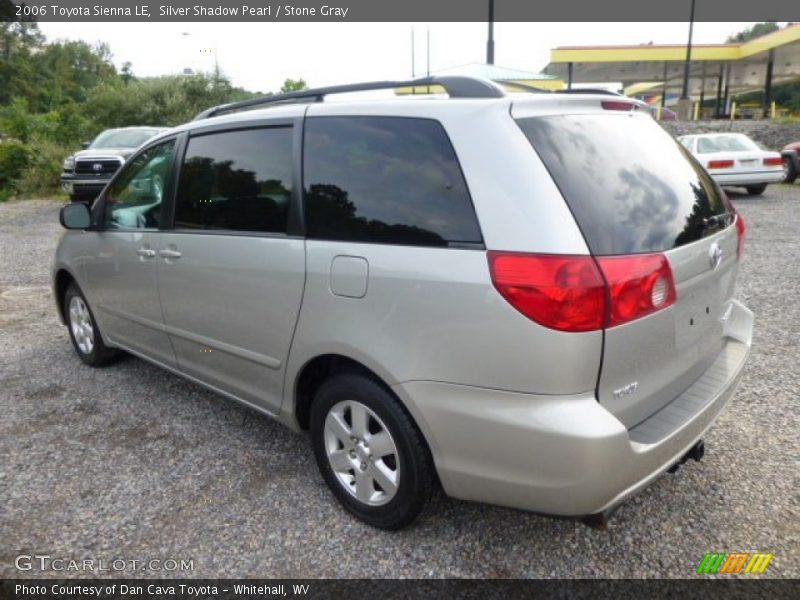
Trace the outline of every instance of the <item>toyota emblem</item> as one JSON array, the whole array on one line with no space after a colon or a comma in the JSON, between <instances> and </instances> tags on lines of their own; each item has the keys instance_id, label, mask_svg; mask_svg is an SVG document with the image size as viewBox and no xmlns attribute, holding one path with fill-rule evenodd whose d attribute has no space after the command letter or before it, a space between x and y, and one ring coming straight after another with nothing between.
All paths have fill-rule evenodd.
<instances>
[{"instance_id":1,"label":"toyota emblem","mask_svg":"<svg viewBox=\"0 0 800 600\"><path fill-rule=\"evenodd\" d=\"M719 244L715 242L709 248L709 262L712 269L716 269L721 263L723 254Z\"/></svg>"},{"instance_id":2,"label":"toyota emblem","mask_svg":"<svg viewBox=\"0 0 800 600\"><path fill-rule=\"evenodd\" d=\"M93 170L97 172L102 171L103 167L102 163L94 163L93 166Z\"/></svg>"}]
</instances>

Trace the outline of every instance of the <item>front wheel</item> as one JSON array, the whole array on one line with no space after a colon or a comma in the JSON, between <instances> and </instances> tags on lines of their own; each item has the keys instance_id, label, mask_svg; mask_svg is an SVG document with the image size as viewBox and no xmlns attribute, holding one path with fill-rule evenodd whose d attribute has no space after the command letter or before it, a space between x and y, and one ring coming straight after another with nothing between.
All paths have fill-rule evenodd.
<instances>
[{"instance_id":1,"label":"front wheel","mask_svg":"<svg viewBox=\"0 0 800 600\"><path fill-rule=\"evenodd\" d=\"M76 352L81 360L88 365L95 367L99 367L107 364L117 356L118 352L112 348L108 348L104 343L97 327L96 322L87 302L80 289L73 283L68 288L65 294L63 311L65 316L71 341Z\"/></svg>"},{"instance_id":2,"label":"front wheel","mask_svg":"<svg viewBox=\"0 0 800 600\"><path fill-rule=\"evenodd\" d=\"M384 529L399 529L412 523L426 508L433 493L435 476L430 453L421 433L395 397L379 383L361 374L338 374L322 384L314 399L310 417L310 430L315 457L322 476L338 500L347 510L366 523Z\"/></svg>"},{"instance_id":3,"label":"front wheel","mask_svg":"<svg viewBox=\"0 0 800 600\"><path fill-rule=\"evenodd\" d=\"M746 189L749 195L760 195L767 189L767 184L760 184L758 185L746 186Z\"/></svg>"},{"instance_id":4,"label":"front wheel","mask_svg":"<svg viewBox=\"0 0 800 600\"><path fill-rule=\"evenodd\" d=\"M794 162L790 156L784 156L783 159L784 183L791 184L797 179L798 175L797 169Z\"/></svg>"}]
</instances>

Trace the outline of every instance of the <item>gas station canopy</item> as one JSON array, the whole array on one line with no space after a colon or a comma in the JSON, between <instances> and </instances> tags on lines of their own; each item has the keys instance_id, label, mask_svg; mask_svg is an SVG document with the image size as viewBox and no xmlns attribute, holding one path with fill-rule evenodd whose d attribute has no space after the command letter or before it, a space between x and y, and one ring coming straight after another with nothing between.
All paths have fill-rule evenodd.
<instances>
[{"instance_id":1,"label":"gas station canopy","mask_svg":"<svg viewBox=\"0 0 800 600\"><path fill-rule=\"evenodd\" d=\"M800 78L800 24L795 24L766 35L742 43L726 44L701 44L692 46L689 93L694 99L719 95L724 85L731 95L765 89L768 97L770 87L775 84ZM563 79L569 88L573 84L621 82L627 95L635 95L651 90L658 93L681 94L687 45L659 45L647 44L630 46L559 47L551 50L551 60L543 72Z\"/></svg>"}]
</instances>

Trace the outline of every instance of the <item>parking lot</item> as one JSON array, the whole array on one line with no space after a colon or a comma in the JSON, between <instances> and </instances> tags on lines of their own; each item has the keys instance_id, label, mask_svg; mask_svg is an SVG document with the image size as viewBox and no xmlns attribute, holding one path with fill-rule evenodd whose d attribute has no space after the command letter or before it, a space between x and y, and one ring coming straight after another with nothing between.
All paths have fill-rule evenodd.
<instances>
[{"instance_id":1,"label":"parking lot","mask_svg":"<svg viewBox=\"0 0 800 600\"><path fill-rule=\"evenodd\" d=\"M347 515L334 500L317 471L307 439L187 381L129 356L100 371L83 365L74 354L65 329L58 322L49 287L49 268L58 235L58 202L43 200L0 203L0 536L0 577L63 576L64 572L19 571L13 566L18 555L45 554L63 559L192 560L193 570L123 572L118 575L221 577L692 577L705 552L767 552L775 555L764 576L800 577L800 499L798 492L800 381L800 186L771 186L761 198L729 193L748 224L744 258L739 277L738 296L757 315L753 351L735 398L706 436L706 458L663 477L617 510L607 531L597 531L573 521L439 498L430 514L410 529L392 533L372 529Z\"/></svg>"}]
</instances>

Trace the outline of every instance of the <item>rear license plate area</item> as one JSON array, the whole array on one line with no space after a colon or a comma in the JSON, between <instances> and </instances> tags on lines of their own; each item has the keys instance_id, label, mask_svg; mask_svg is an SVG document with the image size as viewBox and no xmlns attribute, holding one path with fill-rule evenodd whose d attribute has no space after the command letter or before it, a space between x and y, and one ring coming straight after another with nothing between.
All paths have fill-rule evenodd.
<instances>
[{"instance_id":1,"label":"rear license plate area","mask_svg":"<svg viewBox=\"0 0 800 600\"><path fill-rule=\"evenodd\" d=\"M713 344L722 336L722 325L719 320L722 304L718 285L715 281L681 294L675 310L675 316L676 348L680 349L704 343Z\"/></svg>"}]
</instances>

